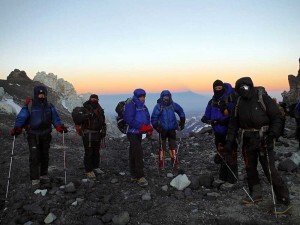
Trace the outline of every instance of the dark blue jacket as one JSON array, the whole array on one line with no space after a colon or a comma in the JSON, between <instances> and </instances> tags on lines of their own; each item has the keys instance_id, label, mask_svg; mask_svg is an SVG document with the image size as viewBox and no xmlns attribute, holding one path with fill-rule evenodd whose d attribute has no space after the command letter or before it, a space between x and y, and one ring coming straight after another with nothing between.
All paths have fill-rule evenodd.
<instances>
[{"instance_id":1,"label":"dark blue jacket","mask_svg":"<svg viewBox=\"0 0 300 225\"><path fill-rule=\"evenodd\" d=\"M228 83L224 83L225 91L225 92L218 100L214 97L210 100L206 108L204 117L205 116L206 116L208 120L216 121L229 121L230 116L234 106L234 104L232 100L233 98L233 90L232 86ZM225 125L218 124L212 127L214 128L215 133L222 135L226 135L227 133L228 127L228 123L224 124ZM228 115L224 115L219 105L222 103L224 104L224 102L227 102L227 107L230 113ZM228 96L232 95L231 96L231 97Z\"/></svg>"},{"instance_id":2,"label":"dark blue jacket","mask_svg":"<svg viewBox=\"0 0 300 225\"><path fill-rule=\"evenodd\" d=\"M52 104L47 102L46 98L43 103L38 100L38 90L43 90L46 96L48 92L44 86L38 86L34 88L34 97L32 103L25 104L17 116L15 123L15 127L26 128L29 134L37 134L41 135L51 133L52 129L52 123L56 127L61 125L61 121L57 112L55 108Z\"/></svg>"},{"instance_id":3,"label":"dark blue jacket","mask_svg":"<svg viewBox=\"0 0 300 225\"><path fill-rule=\"evenodd\" d=\"M167 90L163 90L161 94L157 104L154 108L151 117L151 122L153 126L153 127L157 127L159 122L162 129L165 130L174 130L178 129L178 124L177 119L175 113L176 112L180 118L185 118L185 114L181 106L177 103L173 102L171 93ZM164 103L163 98L164 96L169 96L169 101Z\"/></svg>"},{"instance_id":4,"label":"dark blue jacket","mask_svg":"<svg viewBox=\"0 0 300 225\"><path fill-rule=\"evenodd\" d=\"M134 91L134 95L131 102L130 102L125 105L124 114L123 112L125 122L129 125L129 129L128 129L127 133L130 133L141 134L140 130L142 126L142 124L149 125L150 125L150 115L148 110L144 103L139 100L138 97L142 95L146 95L146 92L142 89L137 89Z\"/></svg>"}]
</instances>

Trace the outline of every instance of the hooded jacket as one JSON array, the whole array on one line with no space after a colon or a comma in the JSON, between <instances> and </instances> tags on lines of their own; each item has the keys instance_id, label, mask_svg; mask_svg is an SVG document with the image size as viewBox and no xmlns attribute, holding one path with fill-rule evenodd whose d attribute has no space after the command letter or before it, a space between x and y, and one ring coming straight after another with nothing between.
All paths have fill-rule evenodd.
<instances>
[{"instance_id":1,"label":"hooded jacket","mask_svg":"<svg viewBox=\"0 0 300 225\"><path fill-rule=\"evenodd\" d=\"M57 112L55 108L52 104L47 102L47 90L45 86L36 86L34 89L34 96L31 107L28 106L31 104L25 104L17 116L15 124L15 127L23 128L27 127L27 133L32 134L37 134L41 135L53 132L52 131L52 123L55 128L60 125L61 125L61 121ZM42 103L38 98L38 94L42 92L45 94L45 99Z\"/></svg>"},{"instance_id":2,"label":"hooded jacket","mask_svg":"<svg viewBox=\"0 0 300 225\"><path fill-rule=\"evenodd\" d=\"M167 90L165 90L161 92L160 97L158 100L158 102L154 108L151 117L151 122L153 126L154 127L158 127L158 123L161 127L163 130L174 130L178 129L178 124L177 119L175 114L176 112L181 119L185 118L185 114L181 106L177 103L173 102L171 93ZM168 102L164 102L163 97L165 97L166 96L170 97Z\"/></svg>"},{"instance_id":3,"label":"hooded jacket","mask_svg":"<svg viewBox=\"0 0 300 225\"><path fill-rule=\"evenodd\" d=\"M134 96L132 97L132 101L130 102L125 105L124 114L123 112L125 122L129 125L129 127L127 133L143 134L139 131L141 129L142 125L142 124L149 125L150 125L150 115L148 109L144 103L144 102L140 101L139 98L142 95L146 95L146 92L142 89L136 89L134 92Z\"/></svg>"},{"instance_id":4,"label":"hooded jacket","mask_svg":"<svg viewBox=\"0 0 300 225\"><path fill-rule=\"evenodd\" d=\"M89 119L82 124L82 129L84 130L86 129L95 131L99 131L103 128L106 128L104 111L103 109L98 102L96 102L97 104L96 108L93 108L91 101L88 100L82 105L88 110L89 114Z\"/></svg>"},{"instance_id":5,"label":"hooded jacket","mask_svg":"<svg viewBox=\"0 0 300 225\"><path fill-rule=\"evenodd\" d=\"M229 128L227 136L227 140L233 142L237 134L237 131L239 128L244 129L259 129L264 126L270 126L267 133L277 139L280 135L283 123L283 117L277 105L270 96L266 93L262 94L263 101L267 109L264 109L259 101L258 91L256 87L254 87L251 78L245 77L240 79L236 83L237 93L239 88L243 85L247 85L251 87L248 94L244 97L240 97L237 107L238 108L233 110L236 111L236 116L234 112L230 121Z\"/></svg>"},{"instance_id":6,"label":"hooded jacket","mask_svg":"<svg viewBox=\"0 0 300 225\"><path fill-rule=\"evenodd\" d=\"M204 116L209 120L213 121L217 121L221 122L217 124L213 126L214 132L221 135L225 135L227 134L228 124L230 118L230 114L232 113L234 105L233 98L234 92L232 86L228 83L224 83L225 92L224 93L220 98L213 97L208 103L207 107L206 108ZM229 111L228 115L223 114L225 108Z\"/></svg>"}]
</instances>

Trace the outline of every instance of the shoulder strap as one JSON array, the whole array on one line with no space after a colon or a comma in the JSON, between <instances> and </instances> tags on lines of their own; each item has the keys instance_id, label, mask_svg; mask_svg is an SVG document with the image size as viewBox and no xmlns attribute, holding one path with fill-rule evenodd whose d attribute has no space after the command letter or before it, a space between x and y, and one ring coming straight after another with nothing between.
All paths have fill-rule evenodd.
<instances>
[{"instance_id":1,"label":"shoulder strap","mask_svg":"<svg viewBox=\"0 0 300 225\"><path fill-rule=\"evenodd\" d=\"M258 99L258 101L262 107L265 112L266 110L266 106L263 100L263 94L267 93L266 92L264 88L262 87L257 87Z\"/></svg>"}]
</instances>

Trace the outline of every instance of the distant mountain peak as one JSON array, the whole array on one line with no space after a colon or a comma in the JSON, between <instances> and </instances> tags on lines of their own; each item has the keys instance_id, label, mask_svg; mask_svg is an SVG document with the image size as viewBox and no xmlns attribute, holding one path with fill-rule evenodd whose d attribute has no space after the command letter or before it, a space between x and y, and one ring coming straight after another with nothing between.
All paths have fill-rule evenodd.
<instances>
[{"instance_id":1,"label":"distant mountain peak","mask_svg":"<svg viewBox=\"0 0 300 225\"><path fill-rule=\"evenodd\" d=\"M8 75L7 80L14 83L16 82L25 81L31 81L31 80L27 75L25 71L21 71L18 69L14 69L14 71L13 71Z\"/></svg>"}]
</instances>

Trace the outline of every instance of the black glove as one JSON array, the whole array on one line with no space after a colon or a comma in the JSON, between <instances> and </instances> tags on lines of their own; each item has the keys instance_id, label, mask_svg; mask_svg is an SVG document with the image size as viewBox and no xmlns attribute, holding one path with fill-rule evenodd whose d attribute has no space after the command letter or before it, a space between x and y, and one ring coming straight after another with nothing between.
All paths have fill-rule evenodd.
<instances>
[{"instance_id":1,"label":"black glove","mask_svg":"<svg viewBox=\"0 0 300 225\"><path fill-rule=\"evenodd\" d=\"M220 122L219 120L212 120L210 124L213 126L215 126L221 123Z\"/></svg>"},{"instance_id":2,"label":"black glove","mask_svg":"<svg viewBox=\"0 0 300 225\"><path fill-rule=\"evenodd\" d=\"M201 122L206 123L208 123L209 120L208 119L206 116L204 116L201 118Z\"/></svg>"},{"instance_id":3,"label":"black glove","mask_svg":"<svg viewBox=\"0 0 300 225\"><path fill-rule=\"evenodd\" d=\"M265 144L268 151L270 151L274 149L274 143L275 139L274 135L270 134L268 134L265 138Z\"/></svg>"},{"instance_id":4,"label":"black glove","mask_svg":"<svg viewBox=\"0 0 300 225\"><path fill-rule=\"evenodd\" d=\"M185 117L181 117L183 118L180 118L180 120L179 124L180 130L183 130L185 126L185 119L186 121Z\"/></svg>"}]
</instances>

